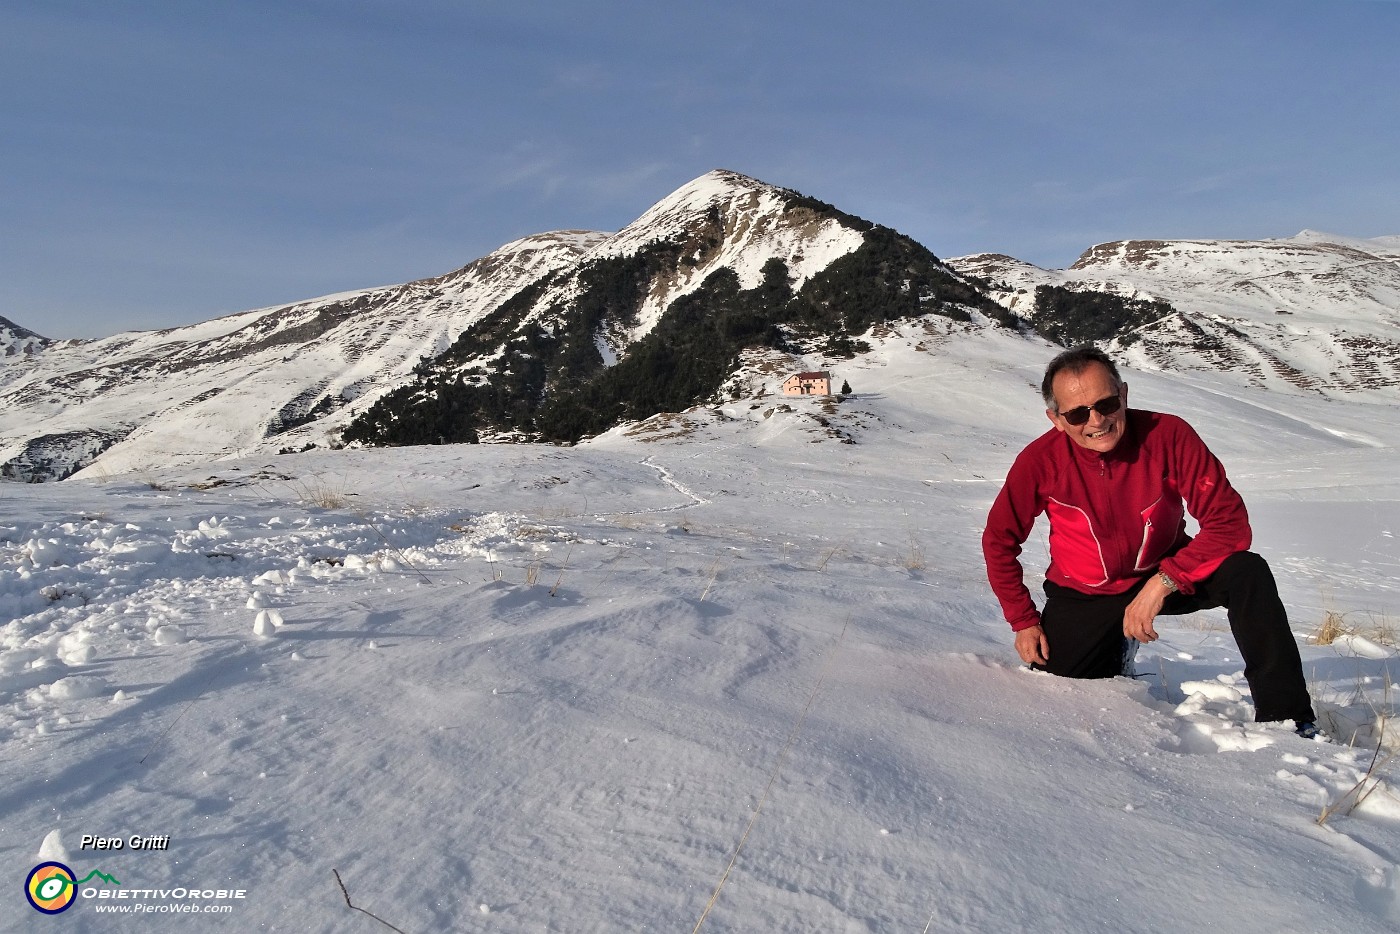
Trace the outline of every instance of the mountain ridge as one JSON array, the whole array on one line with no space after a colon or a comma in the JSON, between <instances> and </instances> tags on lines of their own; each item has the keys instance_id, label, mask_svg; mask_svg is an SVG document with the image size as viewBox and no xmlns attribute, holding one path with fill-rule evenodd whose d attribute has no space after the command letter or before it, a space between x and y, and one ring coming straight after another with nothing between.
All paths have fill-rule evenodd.
<instances>
[{"instance_id":1,"label":"mountain ridge","mask_svg":"<svg viewBox=\"0 0 1400 934\"><path fill-rule=\"evenodd\" d=\"M50 341L0 318L0 437L0 474L15 480L50 480L353 442L390 443L532 439L570 441L735 391L776 392L783 361L806 370L877 344L892 322L931 315L974 325L1058 335L1067 342L1097 335L1129 365L1163 370L1222 369L1282 391L1392 391L1400 382L1400 343L1394 309L1400 302L1400 237L1359 240L1310 231L1279 241L1122 241L1090 247L1069 270L1045 270L998 253L941 260L909 238L800 193L719 168L683 185L617 232L559 230L517 239L444 275L235 313L188 326L84 341ZM1039 287L1056 288L1059 321L1049 321L1035 310ZM1309 350L1301 357L1287 346L1302 340Z\"/></svg>"},{"instance_id":2,"label":"mountain ridge","mask_svg":"<svg viewBox=\"0 0 1400 934\"><path fill-rule=\"evenodd\" d=\"M734 371L745 348L850 355L859 345L853 339L869 326L896 317L932 313L965 318L977 309L1001 325L1015 320L914 241L817 200L725 170L716 170L678 189L621 231L519 302L502 305L477 332L468 331L444 354L420 368L415 379L380 398L345 430L346 440L372 444L439 443L497 438L573 442L613 427L617 422L685 408L715 395Z\"/></svg>"},{"instance_id":3,"label":"mountain ridge","mask_svg":"<svg viewBox=\"0 0 1400 934\"><path fill-rule=\"evenodd\" d=\"M1203 369L1232 371L1251 384L1285 390L1394 393L1400 376L1400 236L1362 240L1306 230L1293 237L1258 241L1204 240L1130 240L1094 245L1065 270L1048 270L999 254L977 254L949 259L949 265L990 285L992 298L1036 324L1038 297L1058 288L1074 292L1107 292L1129 301L1168 304L1170 309L1155 319L1139 321L1104 346L1134 367L1183 372Z\"/></svg>"}]
</instances>

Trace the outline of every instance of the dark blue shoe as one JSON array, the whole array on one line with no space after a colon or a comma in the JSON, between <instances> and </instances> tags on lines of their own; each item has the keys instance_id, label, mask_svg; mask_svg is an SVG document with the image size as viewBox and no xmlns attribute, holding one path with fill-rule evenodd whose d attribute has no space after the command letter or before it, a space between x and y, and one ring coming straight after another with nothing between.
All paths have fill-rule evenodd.
<instances>
[{"instance_id":1,"label":"dark blue shoe","mask_svg":"<svg viewBox=\"0 0 1400 934\"><path fill-rule=\"evenodd\" d=\"M1309 721L1296 722L1295 731L1300 737L1310 740L1322 735L1320 730L1315 722Z\"/></svg>"}]
</instances>

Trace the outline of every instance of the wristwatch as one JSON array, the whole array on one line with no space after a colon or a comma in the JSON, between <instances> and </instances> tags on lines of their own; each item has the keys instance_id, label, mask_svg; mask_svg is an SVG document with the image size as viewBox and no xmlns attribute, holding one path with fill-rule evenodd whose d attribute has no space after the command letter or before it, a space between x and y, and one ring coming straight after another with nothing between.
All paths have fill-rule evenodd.
<instances>
[{"instance_id":1,"label":"wristwatch","mask_svg":"<svg viewBox=\"0 0 1400 934\"><path fill-rule=\"evenodd\" d=\"M1179 592L1179 588L1175 581L1169 575L1164 572L1159 572L1159 579L1169 593Z\"/></svg>"}]
</instances>

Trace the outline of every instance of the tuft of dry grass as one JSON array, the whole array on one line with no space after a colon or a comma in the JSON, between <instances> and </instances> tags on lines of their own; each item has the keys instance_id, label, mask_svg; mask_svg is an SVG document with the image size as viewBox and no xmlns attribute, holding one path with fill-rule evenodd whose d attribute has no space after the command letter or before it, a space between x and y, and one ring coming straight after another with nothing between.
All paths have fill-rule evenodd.
<instances>
[{"instance_id":1,"label":"tuft of dry grass","mask_svg":"<svg viewBox=\"0 0 1400 934\"><path fill-rule=\"evenodd\" d=\"M305 506L313 506L325 509L340 509L348 504L350 494L346 490L343 482L332 484L320 476L286 482L301 503Z\"/></svg>"},{"instance_id":2,"label":"tuft of dry grass","mask_svg":"<svg viewBox=\"0 0 1400 934\"><path fill-rule=\"evenodd\" d=\"M1229 632L1229 627L1227 619L1222 612L1196 612L1181 618L1180 625L1203 633L1216 632Z\"/></svg>"},{"instance_id":3,"label":"tuft of dry grass","mask_svg":"<svg viewBox=\"0 0 1400 934\"><path fill-rule=\"evenodd\" d=\"M840 550L840 546L832 546L824 555L815 569L817 573L823 572L825 568L834 555Z\"/></svg>"},{"instance_id":4,"label":"tuft of dry grass","mask_svg":"<svg viewBox=\"0 0 1400 934\"><path fill-rule=\"evenodd\" d=\"M1366 623L1358 625L1347 622L1346 615L1333 610L1326 610L1322 621L1309 637L1310 643L1317 645L1331 645L1344 636L1357 636L1377 644L1393 649L1400 647L1400 631L1395 623L1385 614L1366 613Z\"/></svg>"},{"instance_id":5,"label":"tuft of dry grass","mask_svg":"<svg viewBox=\"0 0 1400 934\"><path fill-rule=\"evenodd\" d=\"M1327 610L1322 621L1309 638L1310 643L1317 645L1331 645L1341 636L1348 632L1343 615L1333 610Z\"/></svg>"},{"instance_id":6,"label":"tuft of dry grass","mask_svg":"<svg viewBox=\"0 0 1400 934\"><path fill-rule=\"evenodd\" d=\"M913 532L909 532L909 548L902 566L911 571L924 570L927 566L926 557L922 546Z\"/></svg>"},{"instance_id":7,"label":"tuft of dry grass","mask_svg":"<svg viewBox=\"0 0 1400 934\"><path fill-rule=\"evenodd\" d=\"M1393 648L1400 647L1400 627L1384 613L1378 615L1368 613L1368 625L1360 629L1359 634L1373 641Z\"/></svg>"},{"instance_id":8,"label":"tuft of dry grass","mask_svg":"<svg viewBox=\"0 0 1400 934\"><path fill-rule=\"evenodd\" d=\"M154 491L165 492L172 490L174 487L168 483L157 479L154 475L148 472L142 472L136 478L138 482Z\"/></svg>"},{"instance_id":9,"label":"tuft of dry grass","mask_svg":"<svg viewBox=\"0 0 1400 934\"><path fill-rule=\"evenodd\" d=\"M1359 806L1378 789L1385 786L1378 773L1392 762L1396 757L1396 752L1391 752L1382 757L1381 752L1384 747L1378 745L1365 773L1359 781L1336 799L1325 804L1315 821L1319 826L1324 825L1332 816L1347 816Z\"/></svg>"}]
</instances>

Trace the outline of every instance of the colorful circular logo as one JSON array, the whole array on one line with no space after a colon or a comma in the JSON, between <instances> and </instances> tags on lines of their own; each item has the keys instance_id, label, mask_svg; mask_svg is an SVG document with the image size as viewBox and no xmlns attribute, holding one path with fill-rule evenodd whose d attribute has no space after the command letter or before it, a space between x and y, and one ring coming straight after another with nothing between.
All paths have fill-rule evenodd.
<instances>
[{"instance_id":1,"label":"colorful circular logo","mask_svg":"<svg viewBox=\"0 0 1400 934\"><path fill-rule=\"evenodd\" d=\"M50 861L36 866L29 874L26 880L26 896L31 906L42 913L57 914L69 908L76 899L77 892L74 872L62 863Z\"/></svg>"}]
</instances>

